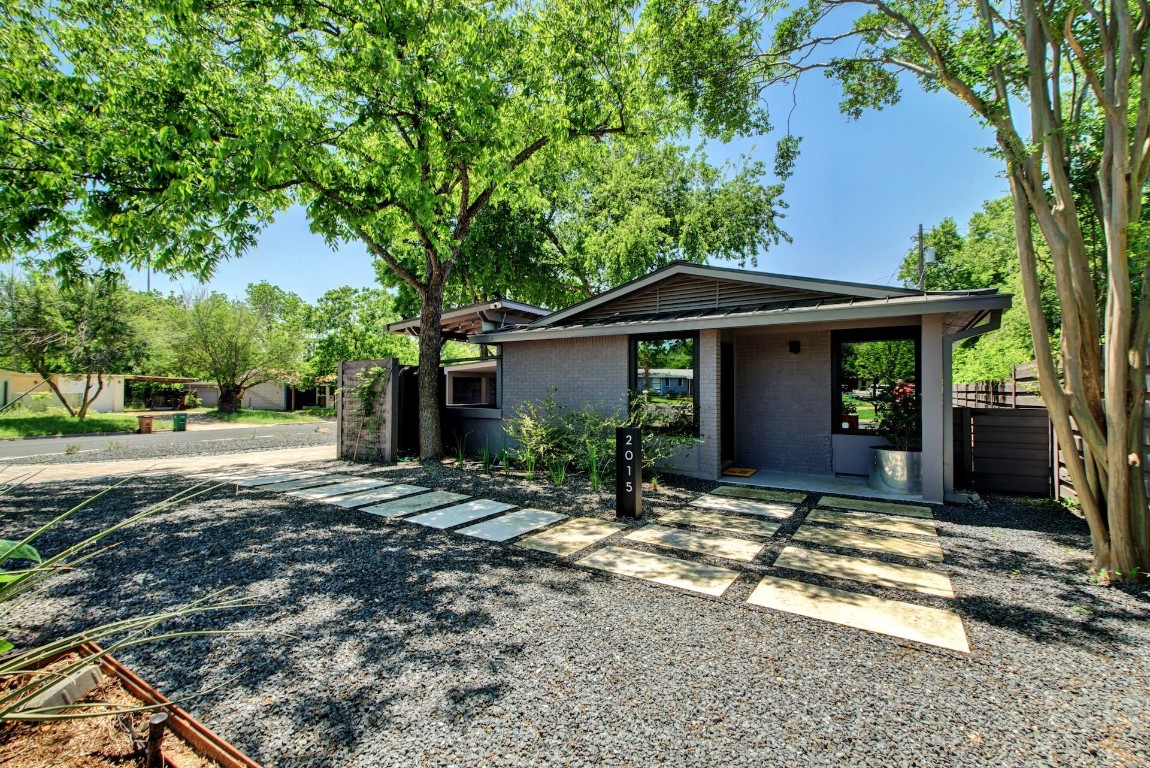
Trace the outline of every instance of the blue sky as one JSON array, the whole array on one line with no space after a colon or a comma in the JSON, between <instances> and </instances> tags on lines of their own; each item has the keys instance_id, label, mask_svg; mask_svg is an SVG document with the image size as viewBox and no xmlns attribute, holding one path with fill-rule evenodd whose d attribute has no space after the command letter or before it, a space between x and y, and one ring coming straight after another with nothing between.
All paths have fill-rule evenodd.
<instances>
[{"instance_id":1,"label":"blue sky","mask_svg":"<svg viewBox=\"0 0 1150 768\"><path fill-rule=\"evenodd\" d=\"M900 104L880 112L869 112L852 124L838 110L838 86L815 75L800 84L790 130L804 139L795 175L788 181L784 198L789 206L783 227L794 239L759 255L758 270L858 282L893 283L901 259L912 244L919 223L929 227L948 215L958 221L960 229L985 200L1007 194L1001 162L979 150L993 145L993 139L949 93L925 94L909 81ZM240 259L221 264L209 287L231 295L240 295L248 283L266 280L313 302L326 290L344 285L360 287L375 285L371 261L363 247L351 242L334 251L309 231L305 215L298 207L287 212L262 233L258 246ZM745 154L772 162L776 135L707 146L709 156L716 163ZM194 279L152 275L152 287L165 292L196 288ZM772 119L780 131L784 128L791 99L789 91L775 94ZM129 275L134 288L144 288L144 273Z\"/></svg>"}]
</instances>

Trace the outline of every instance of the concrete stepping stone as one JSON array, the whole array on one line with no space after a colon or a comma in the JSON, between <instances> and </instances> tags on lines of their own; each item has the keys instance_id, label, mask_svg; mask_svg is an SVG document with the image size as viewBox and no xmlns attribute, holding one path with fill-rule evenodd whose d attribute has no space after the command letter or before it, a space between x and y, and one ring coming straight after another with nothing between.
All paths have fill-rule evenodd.
<instances>
[{"instance_id":1,"label":"concrete stepping stone","mask_svg":"<svg viewBox=\"0 0 1150 768\"><path fill-rule=\"evenodd\" d=\"M359 478L351 481L289 492L288 495L298 497L303 499L320 501L349 495L354 493L368 490L385 485L384 481L366 478Z\"/></svg>"},{"instance_id":2,"label":"concrete stepping stone","mask_svg":"<svg viewBox=\"0 0 1150 768\"><path fill-rule=\"evenodd\" d=\"M608 546L579 560L577 564L660 584L718 597L738 578L739 572L728 569L616 546Z\"/></svg>"},{"instance_id":3,"label":"concrete stepping stone","mask_svg":"<svg viewBox=\"0 0 1150 768\"><path fill-rule=\"evenodd\" d=\"M781 491L743 486L732 486L724 485L711 490L710 494L729 497L765 501L772 501L799 504L805 500L807 494L802 492Z\"/></svg>"},{"instance_id":4,"label":"concrete stepping stone","mask_svg":"<svg viewBox=\"0 0 1150 768\"><path fill-rule=\"evenodd\" d=\"M429 489L420 486L397 484L386 488L376 489L367 493L378 494L379 498L394 499L385 503L364 507L359 510L384 517L399 517L469 499L466 495L442 491L436 491L415 496Z\"/></svg>"},{"instance_id":5,"label":"concrete stepping stone","mask_svg":"<svg viewBox=\"0 0 1150 768\"><path fill-rule=\"evenodd\" d=\"M943 562L944 556L941 547L936 541L912 540L883 535L857 532L843 529L818 527L804 524L792 536L792 541L805 542L836 547L878 552L915 559L922 559L934 562Z\"/></svg>"},{"instance_id":6,"label":"concrete stepping stone","mask_svg":"<svg viewBox=\"0 0 1150 768\"><path fill-rule=\"evenodd\" d=\"M852 499L832 496L824 496L819 501L819 506L835 507L859 511L933 519L933 515L929 507L923 506L871 500Z\"/></svg>"},{"instance_id":7,"label":"concrete stepping stone","mask_svg":"<svg viewBox=\"0 0 1150 768\"><path fill-rule=\"evenodd\" d=\"M554 512L535 509L524 509L515 512L511 512L496 518L457 530L458 533L490 541L502 542L549 525L560 520L566 519L567 515Z\"/></svg>"},{"instance_id":8,"label":"concrete stepping stone","mask_svg":"<svg viewBox=\"0 0 1150 768\"><path fill-rule=\"evenodd\" d=\"M787 546L773 564L776 567L845 579L881 586L910 590L938 597L954 598L953 588L949 576L935 571L906 565L888 563L871 559Z\"/></svg>"},{"instance_id":9,"label":"concrete stepping stone","mask_svg":"<svg viewBox=\"0 0 1150 768\"><path fill-rule=\"evenodd\" d=\"M326 502L344 508L353 508L375 503L392 500L407 495L427 490L425 487L408 485L397 485L390 481L381 481L377 487L361 491L336 499L330 499ZM399 496L396 495L395 488L400 488Z\"/></svg>"},{"instance_id":10,"label":"concrete stepping stone","mask_svg":"<svg viewBox=\"0 0 1150 768\"><path fill-rule=\"evenodd\" d=\"M701 509L678 510L663 514L659 518L660 522L668 522L726 531L749 535L770 537L774 535L782 524L759 519L705 511Z\"/></svg>"},{"instance_id":11,"label":"concrete stepping stone","mask_svg":"<svg viewBox=\"0 0 1150 768\"><path fill-rule=\"evenodd\" d=\"M303 471L289 472L279 471L279 472L259 474L239 480L237 484L243 487L258 487L286 481L320 477L324 473L316 471Z\"/></svg>"},{"instance_id":12,"label":"concrete stepping stone","mask_svg":"<svg viewBox=\"0 0 1150 768\"><path fill-rule=\"evenodd\" d=\"M764 547L763 543L730 537L656 525L648 525L627 535L624 540L665 547L748 562L754 559Z\"/></svg>"},{"instance_id":13,"label":"concrete stepping stone","mask_svg":"<svg viewBox=\"0 0 1150 768\"><path fill-rule=\"evenodd\" d=\"M215 469L211 471L191 473L190 477L198 479L233 480L237 481L249 479L261 476L273 476L280 477L293 471L284 468L265 466L257 467L235 468L222 471Z\"/></svg>"},{"instance_id":14,"label":"concrete stepping stone","mask_svg":"<svg viewBox=\"0 0 1150 768\"><path fill-rule=\"evenodd\" d=\"M793 504L777 502L765 502L715 496L711 495L704 495L691 502L692 506L780 519L786 519L792 516L796 508Z\"/></svg>"},{"instance_id":15,"label":"concrete stepping stone","mask_svg":"<svg viewBox=\"0 0 1150 768\"><path fill-rule=\"evenodd\" d=\"M517 546L562 556L570 556L627 527L623 524L608 522L592 518L577 517L548 530L534 535L517 542Z\"/></svg>"},{"instance_id":16,"label":"concrete stepping stone","mask_svg":"<svg viewBox=\"0 0 1150 768\"><path fill-rule=\"evenodd\" d=\"M355 479L345 475L321 475L319 476L287 481L274 482L260 486L259 490L278 492L282 492L338 483Z\"/></svg>"},{"instance_id":17,"label":"concrete stepping stone","mask_svg":"<svg viewBox=\"0 0 1150 768\"><path fill-rule=\"evenodd\" d=\"M404 521L439 529L446 529L515 508L515 505L484 499L478 499L453 506L425 513L408 518Z\"/></svg>"},{"instance_id":18,"label":"concrete stepping stone","mask_svg":"<svg viewBox=\"0 0 1150 768\"><path fill-rule=\"evenodd\" d=\"M876 530L928 536L937 536L937 528L932 520L866 513L848 512L818 508L810 512L806 518L806 522L816 522L837 525L851 526Z\"/></svg>"},{"instance_id":19,"label":"concrete stepping stone","mask_svg":"<svg viewBox=\"0 0 1150 768\"><path fill-rule=\"evenodd\" d=\"M748 600L749 604L786 612L967 653L970 649L960 617L952 612L775 577L767 576L762 579Z\"/></svg>"}]
</instances>

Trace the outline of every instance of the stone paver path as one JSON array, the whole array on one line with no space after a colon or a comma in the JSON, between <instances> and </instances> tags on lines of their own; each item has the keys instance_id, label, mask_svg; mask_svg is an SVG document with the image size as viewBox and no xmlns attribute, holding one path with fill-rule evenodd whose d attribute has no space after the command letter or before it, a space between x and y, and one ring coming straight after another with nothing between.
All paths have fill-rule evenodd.
<instances>
[{"instance_id":1,"label":"stone paver path","mask_svg":"<svg viewBox=\"0 0 1150 768\"><path fill-rule=\"evenodd\" d=\"M776 568L783 568L824 575L888 587L910 590L941 597L954 598L954 594L950 579L946 574L928 569L859 557L789 546L782 551L773 564Z\"/></svg>"},{"instance_id":2,"label":"stone paver path","mask_svg":"<svg viewBox=\"0 0 1150 768\"><path fill-rule=\"evenodd\" d=\"M720 486L710 491L710 495L715 495L763 501L787 502L796 505L803 503L808 494L803 492L780 491L743 486Z\"/></svg>"},{"instance_id":3,"label":"stone paver path","mask_svg":"<svg viewBox=\"0 0 1150 768\"><path fill-rule=\"evenodd\" d=\"M546 531L526 538L518 542L518 546L561 556L569 556L575 554L608 537L626 528L625 525L603 521L598 519L581 517L572 519Z\"/></svg>"},{"instance_id":4,"label":"stone paver path","mask_svg":"<svg viewBox=\"0 0 1150 768\"><path fill-rule=\"evenodd\" d=\"M338 475L320 475L302 479L283 482L274 481L261 486L260 490L276 492L284 492L326 485L354 479L350 476Z\"/></svg>"},{"instance_id":5,"label":"stone paver path","mask_svg":"<svg viewBox=\"0 0 1150 768\"><path fill-rule=\"evenodd\" d=\"M538 509L516 509L512 504L417 486L339 475L315 475L281 470L243 477L238 484L260 491L274 491L438 529L492 542L506 542L530 551L548 553L587 568L722 599L742 573L751 573L758 581L746 605L791 613L954 650L970 652L960 616L939 608L796 580L795 573L945 599L954 599L950 577L937 569L906 563L890 563L840 550L893 555L906 560L940 563L945 559L929 507L828 497L809 513L773 563L760 560L768 544L806 498L794 493L723 486L690 502L689 507L663 512L656 523L636 526ZM698 561L701 556L728 560L730 568Z\"/></svg>"},{"instance_id":6,"label":"stone paver path","mask_svg":"<svg viewBox=\"0 0 1150 768\"><path fill-rule=\"evenodd\" d=\"M748 600L749 604L798 614L818 619L968 653L970 649L960 618L953 612L785 579L768 576L762 579Z\"/></svg>"},{"instance_id":7,"label":"stone paver path","mask_svg":"<svg viewBox=\"0 0 1150 768\"><path fill-rule=\"evenodd\" d=\"M705 495L691 502L692 506L766 517L777 519L786 519L791 517L796 509L796 505L788 503L756 501L709 495Z\"/></svg>"},{"instance_id":8,"label":"stone paver path","mask_svg":"<svg viewBox=\"0 0 1150 768\"><path fill-rule=\"evenodd\" d=\"M257 473L239 477L235 483L242 487L258 487L288 481L321 477L323 473L316 471L276 471L265 473ZM235 476L225 475L218 479L231 479Z\"/></svg>"},{"instance_id":9,"label":"stone paver path","mask_svg":"<svg viewBox=\"0 0 1150 768\"><path fill-rule=\"evenodd\" d=\"M365 478L289 492L289 495L308 500L317 500L333 502L344 497L391 484L385 481Z\"/></svg>"},{"instance_id":10,"label":"stone paver path","mask_svg":"<svg viewBox=\"0 0 1150 768\"><path fill-rule=\"evenodd\" d=\"M379 491L380 496L391 493L385 497L396 500L363 508L360 510L384 517L399 517L469 499L466 495L440 491L434 491L430 493L421 493L430 489L424 487L400 484Z\"/></svg>"},{"instance_id":11,"label":"stone paver path","mask_svg":"<svg viewBox=\"0 0 1150 768\"><path fill-rule=\"evenodd\" d=\"M792 540L834 547L856 549L936 562L943 562L944 555L940 545L934 541L914 540L879 534L865 533L838 528L808 525L804 524L792 535Z\"/></svg>"},{"instance_id":12,"label":"stone paver path","mask_svg":"<svg viewBox=\"0 0 1150 768\"><path fill-rule=\"evenodd\" d=\"M740 573L733 570L610 545L578 560L578 564L634 578L718 597L737 579Z\"/></svg>"},{"instance_id":13,"label":"stone paver path","mask_svg":"<svg viewBox=\"0 0 1150 768\"><path fill-rule=\"evenodd\" d=\"M841 511L818 508L807 514L806 522L815 522L834 525L849 526L881 531L928 536L937 536L937 530L933 520L906 517L900 516Z\"/></svg>"},{"instance_id":14,"label":"stone paver path","mask_svg":"<svg viewBox=\"0 0 1150 768\"><path fill-rule=\"evenodd\" d=\"M756 518L743 517L697 509L687 509L664 513L659 518L660 522L679 524L700 528L719 530L747 535L769 537L774 535L782 524Z\"/></svg>"},{"instance_id":15,"label":"stone paver path","mask_svg":"<svg viewBox=\"0 0 1150 768\"><path fill-rule=\"evenodd\" d=\"M647 525L625 536L624 541L637 542L748 562L753 560L766 545L760 542L657 525Z\"/></svg>"},{"instance_id":16,"label":"stone paver path","mask_svg":"<svg viewBox=\"0 0 1150 768\"><path fill-rule=\"evenodd\" d=\"M900 515L927 519L931 519L933 515L929 507L899 503L870 500L851 499L839 497L822 497L819 502L819 506L828 507L837 507L851 510Z\"/></svg>"},{"instance_id":17,"label":"stone paver path","mask_svg":"<svg viewBox=\"0 0 1150 768\"><path fill-rule=\"evenodd\" d=\"M470 526L458 529L457 533L495 542L502 542L544 527L567 518L565 514L535 509L522 509Z\"/></svg>"},{"instance_id":18,"label":"stone paver path","mask_svg":"<svg viewBox=\"0 0 1150 768\"><path fill-rule=\"evenodd\" d=\"M479 499L407 518L405 522L417 524L440 529L447 529L513 509L515 505L483 499Z\"/></svg>"}]
</instances>

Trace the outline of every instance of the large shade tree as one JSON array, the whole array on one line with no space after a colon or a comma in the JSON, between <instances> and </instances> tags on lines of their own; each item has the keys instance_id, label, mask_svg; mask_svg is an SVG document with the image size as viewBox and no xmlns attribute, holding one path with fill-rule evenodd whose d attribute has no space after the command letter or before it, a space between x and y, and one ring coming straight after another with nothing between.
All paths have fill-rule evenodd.
<instances>
[{"instance_id":1,"label":"large shade tree","mask_svg":"<svg viewBox=\"0 0 1150 768\"><path fill-rule=\"evenodd\" d=\"M677 45L665 55L678 61L684 89L696 91L741 86L744 103L755 103L765 87L818 71L837 78L843 87L842 109L851 116L896 102L905 79L914 78L923 89L950 92L993 132L1010 186L1020 275L1034 346L1041 392L1062 447L1075 446L1074 425L1081 431L1082 451L1066 450L1067 465L1091 533L1095 568L1104 579L1141 579L1150 569L1150 523L1143 480L1143 429L1147 340L1150 335L1150 307L1140 300L1150 282L1147 258L1149 232L1142 222L1150 170L1150 10L1144 2L1096 2L1092 0L936 2L909 0L811 0L774 15L770 31L758 22L779 5L716 0L654 0L659 12L707 41L708 57ZM1055 348L1043 305L1037 240L1046 244L1060 310L1059 346ZM1103 236L1105 272L1104 297L1096 289L1083 222L1092 219ZM732 68L740 73L735 81L725 76Z\"/></svg>"},{"instance_id":2,"label":"large shade tree","mask_svg":"<svg viewBox=\"0 0 1150 768\"><path fill-rule=\"evenodd\" d=\"M491 203L531 195L526 170L564 161L564 149L574 143L626 136L647 140L681 129L695 113L709 133L762 126L761 120L732 123L728 91L712 91L673 101L661 85L684 77L654 55L658 40L676 29L659 29L637 2L602 0L476 3L460 0L374 4L356 0L249 3L237 1L171 3L158 0L25 0L13 3L0 42L0 55L13 73L0 94L8 119L0 136L0 204L4 253L38 248L67 268L91 248L102 258L208 273L219 259L242 252L271 213L294 200L306 206L312 228L333 243L357 240L420 300L420 444L423 457L441 455L438 402L441 313L449 279L466 257L460 250L477 216Z\"/></svg>"}]
</instances>

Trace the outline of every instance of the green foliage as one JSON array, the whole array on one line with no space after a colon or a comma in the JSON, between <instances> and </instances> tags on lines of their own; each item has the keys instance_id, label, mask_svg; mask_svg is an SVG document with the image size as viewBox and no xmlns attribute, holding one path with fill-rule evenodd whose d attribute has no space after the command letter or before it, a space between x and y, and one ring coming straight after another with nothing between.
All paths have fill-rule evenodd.
<instances>
[{"instance_id":1,"label":"green foliage","mask_svg":"<svg viewBox=\"0 0 1150 768\"><path fill-rule=\"evenodd\" d=\"M412 338L386 332L387 324L401 319L393 307L393 299L387 291L371 288L357 289L345 286L327 291L308 312L306 325L309 338L301 379L304 387L314 386L318 381L336 374L340 362L347 361L398 358L401 364L410 365L416 362L417 350Z\"/></svg>"},{"instance_id":2,"label":"green foliage","mask_svg":"<svg viewBox=\"0 0 1150 768\"><path fill-rule=\"evenodd\" d=\"M924 233L925 244L936 249L937 261L925 269L925 285L928 290L953 290L993 288L1020 298L1022 289L1014 230L1013 208L1009 197L984 202L981 209L970 217L965 236L960 234L954 220L947 218ZM1017 300L1003 315L1000 329L965 341L956 347L954 357L954 380L958 383L1005 380L1011 377L1014 366L1031 362L1035 354L1024 301ZM1061 320L1048 251L1043 243L1037 243L1042 307L1048 327L1055 328ZM907 252L898 275L906 286L917 285L917 244Z\"/></svg>"},{"instance_id":3,"label":"green foliage","mask_svg":"<svg viewBox=\"0 0 1150 768\"><path fill-rule=\"evenodd\" d=\"M557 457L552 459L548 460L547 464L549 475L554 486L562 486L566 480L568 468L568 462L562 458Z\"/></svg>"},{"instance_id":4,"label":"green foliage","mask_svg":"<svg viewBox=\"0 0 1150 768\"><path fill-rule=\"evenodd\" d=\"M25 275L0 277L0 353L43 378L69 414L84 419L90 406L103 390L105 375L130 372L143 356L143 340L133 320L132 294L123 286L122 276L113 272L79 276L62 286L42 271L32 270ZM75 403L66 398L54 377L57 373L84 375L85 389Z\"/></svg>"},{"instance_id":5,"label":"green foliage","mask_svg":"<svg viewBox=\"0 0 1150 768\"><path fill-rule=\"evenodd\" d=\"M221 294L202 292L181 297L168 315L165 338L181 368L187 374L215 381L220 391L219 410L226 412L237 410L245 389L273 379L297 381L303 345L297 318L284 313L281 305L264 300L256 290L255 301L231 299Z\"/></svg>"},{"instance_id":6,"label":"green foliage","mask_svg":"<svg viewBox=\"0 0 1150 768\"><path fill-rule=\"evenodd\" d=\"M552 473L557 462L567 467L578 461L591 478L593 487L597 491L602 476L610 467L614 457L616 428L625 426L642 428L644 468L652 468L663 461L682 454L692 446L700 442L691 429L671 429L653 426L651 410L637 406L629 415L601 410L602 406L587 404L576 412L558 403L552 391L542 402L526 402L521 404L512 418L505 420L505 431L517 447L517 457L532 478L537 462L542 461Z\"/></svg>"}]
</instances>

